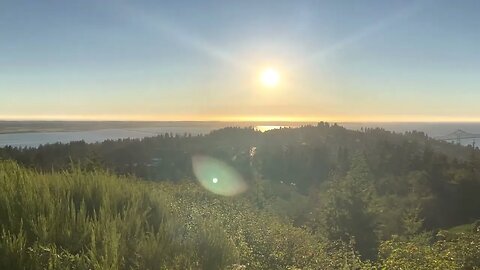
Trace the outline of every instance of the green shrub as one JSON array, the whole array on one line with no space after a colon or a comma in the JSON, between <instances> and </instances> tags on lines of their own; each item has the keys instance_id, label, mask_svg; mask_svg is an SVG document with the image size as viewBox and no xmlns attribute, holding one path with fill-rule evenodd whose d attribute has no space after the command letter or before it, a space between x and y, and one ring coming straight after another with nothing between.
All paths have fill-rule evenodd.
<instances>
[{"instance_id":1,"label":"green shrub","mask_svg":"<svg viewBox=\"0 0 480 270\"><path fill-rule=\"evenodd\" d=\"M193 231L185 227L183 221L171 213L171 201L166 201L166 197L161 190L152 191L148 186L130 179L116 177L103 172L84 172L75 169L70 172L43 174L24 169L12 162L0 162L0 229L2 233L0 239L0 269L199 269L223 269L236 262L236 251L225 233L212 228L211 224L196 224L197 229ZM215 254L210 257L205 254Z\"/></svg>"}]
</instances>

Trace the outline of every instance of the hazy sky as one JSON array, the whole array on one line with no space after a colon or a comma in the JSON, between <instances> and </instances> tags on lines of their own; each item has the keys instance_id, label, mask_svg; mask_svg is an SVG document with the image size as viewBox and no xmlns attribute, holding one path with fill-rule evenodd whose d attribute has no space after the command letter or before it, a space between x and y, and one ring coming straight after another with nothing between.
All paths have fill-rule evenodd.
<instances>
[{"instance_id":1,"label":"hazy sky","mask_svg":"<svg viewBox=\"0 0 480 270\"><path fill-rule=\"evenodd\" d=\"M480 120L480 0L379 1L278 1L228 1L88 0L76 1L54 0L0 0L0 119L227 120L268 120L387 121L430 121ZM259 74L265 67L272 67L280 73L280 84L273 89L259 84Z\"/></svg>"}]
</instances>

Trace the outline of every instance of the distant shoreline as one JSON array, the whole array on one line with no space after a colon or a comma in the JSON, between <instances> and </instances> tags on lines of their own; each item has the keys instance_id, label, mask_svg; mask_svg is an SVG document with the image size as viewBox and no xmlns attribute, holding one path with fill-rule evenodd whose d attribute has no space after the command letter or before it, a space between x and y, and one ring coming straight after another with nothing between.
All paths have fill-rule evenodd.
<instances>
[{"instance_id":1,"label":"distant shoreline","mask_svg":"<svg viewBox=\"0 0 480 270\"><path fill-rule=\"evenodd\" d=\"M254 128L262 132L282 127L294 128L309 125L317 127L317 123L307 122L217 122L209 121L201 122L197 121L133 122L89 122L85 121L77 122L55 121L0 121L0 148L7 145L35 147L39 145L59 142L66 143L73 141L97 142L129 138L139 139L167 133L180 134L190 134L194 135L205 134L227 127ZM402 133L415 131L422 132L432 138L450 138L454 132L460 131L466 134L480 134L480 123L346 123L329 123L351 130L366 130L378 128L397 133ZM465 145L474 143L475 139L465 139L460 142ZM458 140L457 136L451 140Z\"/></svg>"},{"instance_id":2,"label":"distant shoreline","mask_svg":"<svg viewBox=\"0 0 480 270\"><path fill-rule=\"evenodd\" d=\"M283 122L279 121L265 122L232 122L210 121L6 121L0 120L0 134L36 133L46 132L68 132L91 131L106 129L120 129L143 128L195 127L204 127L221 128L234 126L239 127L244 127L264 125L281 126L298 126L312 124L311 122Z\"/></svg>"},{"instance_id":3,"label":"distant shoreline","mask_svg":"<svg viewBox=\"0 0 480 270\"><path fill-rule=\"evenodd\" d=\"M220 129L226 127L244 127L267 126L289 126L293 127L305 125L315 125L319 122L258 121L249 122L245 121L240 121L236 122L232 121L66 121L34 120L24 121L0 120L0 134L42 133L61 132L72 132L93 131L109 129L123 129L150 128L168 128L183 127ZM396 132L402 132L416 130L425 132L431 136L445 135L457 129L462 129L474 133L480 133L480 122L332 122L324 121L331 124L337 124L346 128L356 130L363 128L373 128L377 127Z\"/></svg>"}]
</instances>

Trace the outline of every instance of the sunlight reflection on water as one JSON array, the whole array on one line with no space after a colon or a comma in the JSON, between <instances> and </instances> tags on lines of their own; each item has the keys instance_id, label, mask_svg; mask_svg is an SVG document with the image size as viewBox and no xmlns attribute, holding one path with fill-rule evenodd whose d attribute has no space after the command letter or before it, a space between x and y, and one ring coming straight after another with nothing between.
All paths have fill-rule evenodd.
<instances>
[{"instance_id":1,"label":"sunlight reflection on water","mask_svg":"<svg viewBox=\"0 0 480 270\"><path fill-rule=\"evenodd\" d=\"M255 126L255 129L259 131L264 132L271 130L276 129L286 128L288 126L284 126L268 125L261 125L259 126Z\"/></svg>"}]
</instances>

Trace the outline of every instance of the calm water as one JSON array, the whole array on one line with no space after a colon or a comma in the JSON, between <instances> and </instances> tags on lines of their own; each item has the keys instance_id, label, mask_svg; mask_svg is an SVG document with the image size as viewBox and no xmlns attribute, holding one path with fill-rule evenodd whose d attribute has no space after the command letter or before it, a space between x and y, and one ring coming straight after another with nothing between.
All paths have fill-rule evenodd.
<instances>
[{"instance_id":1,"label":"calm water","mask_svg":"<svg viewBox=\"0 0 480 270\"><path fill-rule=\"evenodd\" d=\"M480 123L342 123L341 125L346 127L346 128L358 130L362 127L381 127L391 131L398 132L402 132L415 130L418 131L422 131L426 133L431 137L442 136L446 135L460 129L470 133L480 134Z\"/></svg>"},{"instance_id":2,"label":"calm water","mask_svg":"<svg viewBox=\"0 0 480 270\"><path fill-rule=\"evenodd\" d=\"M342 125L350 129L358 130L364 127L368 127L372 128L377 127L381 127L387 130L396 132L401 133L408 131L420 131L424 132L430 136L434 138L438 137L445 136L453 132L458 130L462 130L468 133L475 134L480 134L480 123L343 123ZM467 145L471 144L475 140L476 146L480 141L480 135L479 138L473 139L463 139L459 141L463 145Z\"/></svg>"},{"instance_id":3,"label":"calm water","mask_svg":"<svg viewBox=\"0 0 480 270\"><path fill-rule=\"evenodd\" d=\"M155 136L161 134L168 133L184 135L185 133L195 135L207 133L216 128L212 127L160 127L158 128L146 128L124 129L107 129L84 131L60 132L46 132L20 133L0 134L0 147L8 145L19 147L36 147L42 144L54 143L58 142L65 143L83 140L88 143L101 142L107 140L115 140L129 138L138 139Z\"/></svg>"},{"instance_id":4,"label":"calm water","mask_svg":"<svg viewBox=\"0 0 480 270\"><path fill-rule=\"evenodd\" d=\"M182 135L188 133L193 135L206 134L215 129L220 128L217 126L200 126L171 127L158 127L125 129L107 129L84 131L58 132L11 133L9 134L0 134L0 147L8 145L19 147L36 147L42 144L54 143L58 142L65 143L82 140L88 143L98 142L128 138L132 138L137 139L154 136L159 134L170 133ZM470 133L480 134L480 123L450 123L446 124L412 123L342 123L347 128L356 130L365 127L381 127L391 131L400 132L415 130L424 132L433 137L446 135L456 130L460 129ZM279 126L266 126L256 126L256 130L265 131L281 127ZM461 140L461 144L471 144L473 139ZM480 138L476 140L480 143Z\"/></svg>"}]
</instances>

